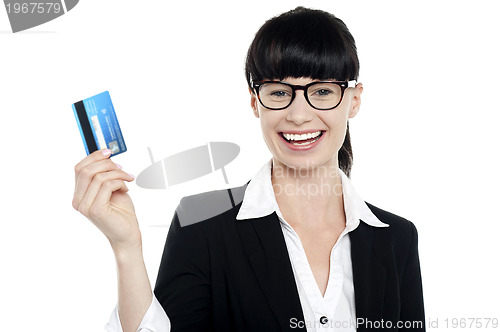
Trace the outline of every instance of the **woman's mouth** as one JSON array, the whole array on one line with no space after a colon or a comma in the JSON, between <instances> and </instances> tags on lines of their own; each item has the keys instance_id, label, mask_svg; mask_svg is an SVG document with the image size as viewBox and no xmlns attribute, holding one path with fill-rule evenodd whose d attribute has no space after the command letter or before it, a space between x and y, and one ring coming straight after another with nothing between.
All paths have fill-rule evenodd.
<instances>
[{"instance_id":1,"label":"woman's mouth","mask_svg":"<svg viewBox=\"0 0 500 332\"><path fill-rule=\"evenodd\" d=\"M280 135L286 142L295 146L306 146L311 144L315 142L321 138L324 132L324 131L320 130L319 131L303 134L294 134L282 132L279 133Z\"/></svg>"}]
</instances>

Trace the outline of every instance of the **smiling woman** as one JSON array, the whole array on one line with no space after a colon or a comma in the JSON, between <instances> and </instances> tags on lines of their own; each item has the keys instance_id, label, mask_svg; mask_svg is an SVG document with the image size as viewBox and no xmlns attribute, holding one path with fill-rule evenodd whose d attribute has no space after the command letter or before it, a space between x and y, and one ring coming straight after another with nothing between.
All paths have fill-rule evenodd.
<instances>
[{"instance_id":1,"label":"smiling woman","mask_svg":"<svg viewBox=\"0 0 500 332\"><path fill-rule=\"evenodd\" d=\"M321 166L337 168L340 161L338 157L339 151L343 149L342 157L344 158L341 163L345 173L349 175L352 159L352 153L349 140L346 140L347 118L355 116L359 108L362 83L348 89L348 81L318 82L316 78L295 78L287 77L284 82L268 81L251 84L255 91L252 95L252 107L256 117L261 118L261 122L264 138L268 147L275 157L280 154L281 158L275 158L274 163L283 168L283 162L288 167L300 168ZM295 89L301 89L305 91L297 93L302 97L295 98ZM299 151L304 153L290 153L290 150ZM323 96L317 96L320 90ZM296 83L307 83L301 86ZM281 88L277 84L290 89ZM259 98L260 104L255 100ZM329 97L324 97L327 93ZM280 96L276 97L277 92Z\"/></svg>"},{"instance_id":2,"label":"smiling woman","mask_svg":"<svg viewBox=\"0 0 500 332\"><path fill-rule=\"evenodd\" d=\"M332 15L326 15L320 11L304 10L299 14L301 10L297 8L295 15L285 14L278 19L267 21L256 35L248 51L245 69L245 74L249 87L255 91L262 106L261 87L261 82L271 77L281 81L287 77L294 78L313 78L318 81L323 80L345 81L338 88L328 89L336 92L336 100L340 103L346 87L346 80L357 80L359 72L359 62L354 39L345 25L341 20ZM348 176L350 174L352 159L352 152L349 132L347 124L345 139L339 152L339 165ZM334 108L339 105L331 101L326 105L319 105L315 108L326 109ZM307 91L303 90L306 99L310 106L314 107ZM296 89L291 89L289 100L290 104L295 96ZM256 109L256 105L252 99L252 108ZM272 109L274 105L267 105L266 109Z\"/></svg>"},{"instance_id":3,"label":"smiling woman","mask_svg":"<svg viewBox=\"0 0 500 332\"><path fill-rule=\"evenodd\" d=\"M360 109L363 86L357 82L359 66L354 39L343 22L330 13L299 7L269 20L258 31L248 51L246 63L246 75L253 113L260 121L263 137L273 156L251 180L241 187L184 197L177 208L169 230L153 295L142 258L141 237L133 207L124 182L133 180L109 160L109 155L97 150L76 166L76 186L73 206L96 224L109 239L117 261L119 285L118 305L108 325L108 331L262 331L366 331L375 329L424 331L424 311L416 228L411 222L367 203L357 195L349 179L353 159L349 136L348 119L356 116ZM228 193L233 206L216 216L202 216L203 207L226 203Z\"/></svg>"}]
</instances>

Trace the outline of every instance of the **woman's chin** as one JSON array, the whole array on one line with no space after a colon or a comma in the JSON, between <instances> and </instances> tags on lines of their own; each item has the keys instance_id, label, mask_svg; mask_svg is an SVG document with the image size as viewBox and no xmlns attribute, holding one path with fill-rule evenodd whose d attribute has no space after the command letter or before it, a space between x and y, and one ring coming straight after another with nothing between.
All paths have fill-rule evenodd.
<instances>
[{"instance_id":1,"label":"woman's chin","mask_svg":"<svg viewBox=\"0 0 500 332\"><path fill-rule=\"evenodd\" d=\"M315 169L320 166L326 164L326 159L321 160L320 158L302 157L293 156L291 157L277 158L275 155L273 158L273 167L277 167L288 168L298 170L311 170Z\"/></svg>"}]
</instances>

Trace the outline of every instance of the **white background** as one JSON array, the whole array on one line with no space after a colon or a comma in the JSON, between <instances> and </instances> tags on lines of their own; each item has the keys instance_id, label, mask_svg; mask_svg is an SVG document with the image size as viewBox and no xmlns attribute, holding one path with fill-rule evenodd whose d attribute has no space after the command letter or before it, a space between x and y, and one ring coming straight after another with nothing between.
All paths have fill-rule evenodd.
<instances>
[{"instance_id":1,"label":"white background","mask_svg":"<svg viewBox=\"0 0 500 332\"><path fill-rule=\"evenodd\" d=\"M86 155L70 104L109 89L129 150L113 159L137 176L150 163L147 147L151 147L156 160L210 141L231 141L242 147L239 157L225 168L232 187L245 183L271 156L262 139L259 121L253 117L243 73L245 53L257 29L270 17L305 3L296 1L196 2L82 0L71 12L51 22L22 33L12 34L4 8L0 8L0 156L1 220L0 243L0 323L4 331L101 331L117 301L114 258L106 238L71 206L74 184L74 166ZM307 6L327 10L344 20L356 39L361 66L360 80L365 86L361 111L350 123L354 157L352 180L359 194L371 203L413 221L419 230L419 244L427 318L439 320L439 330L444 330L446 318L500 317L499 262L498 171L500 50L497 45L500 23L495 2L425 1L414 2L360 1L328 1L307 1ZM151 191L129 184L143 234L145 260L153 286L169 223L178 201L183 195L225 187L221 171L162 191Z\"/></svg>"}]
</instances>

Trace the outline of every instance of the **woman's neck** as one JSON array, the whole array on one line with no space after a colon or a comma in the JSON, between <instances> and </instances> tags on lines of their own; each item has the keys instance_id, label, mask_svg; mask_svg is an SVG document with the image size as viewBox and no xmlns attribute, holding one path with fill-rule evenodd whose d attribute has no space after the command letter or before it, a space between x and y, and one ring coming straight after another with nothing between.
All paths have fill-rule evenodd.
<instances>
[{"instance_id":1,"label":"woman's neck","mask_svg":"<svg viewBox=\"0 0 500 332\"><path fill-rule=\"evenodd\" d=\"M288 223L305 228L313 228L315 229L332 226L341 228L345 227L345 216L342 189L342 181L336 158L333 158L331 162L320 166L299 168L291 168L277 161L273 158L271 179L276 199L283 216Z\"/></svg>"}]
</instances>

